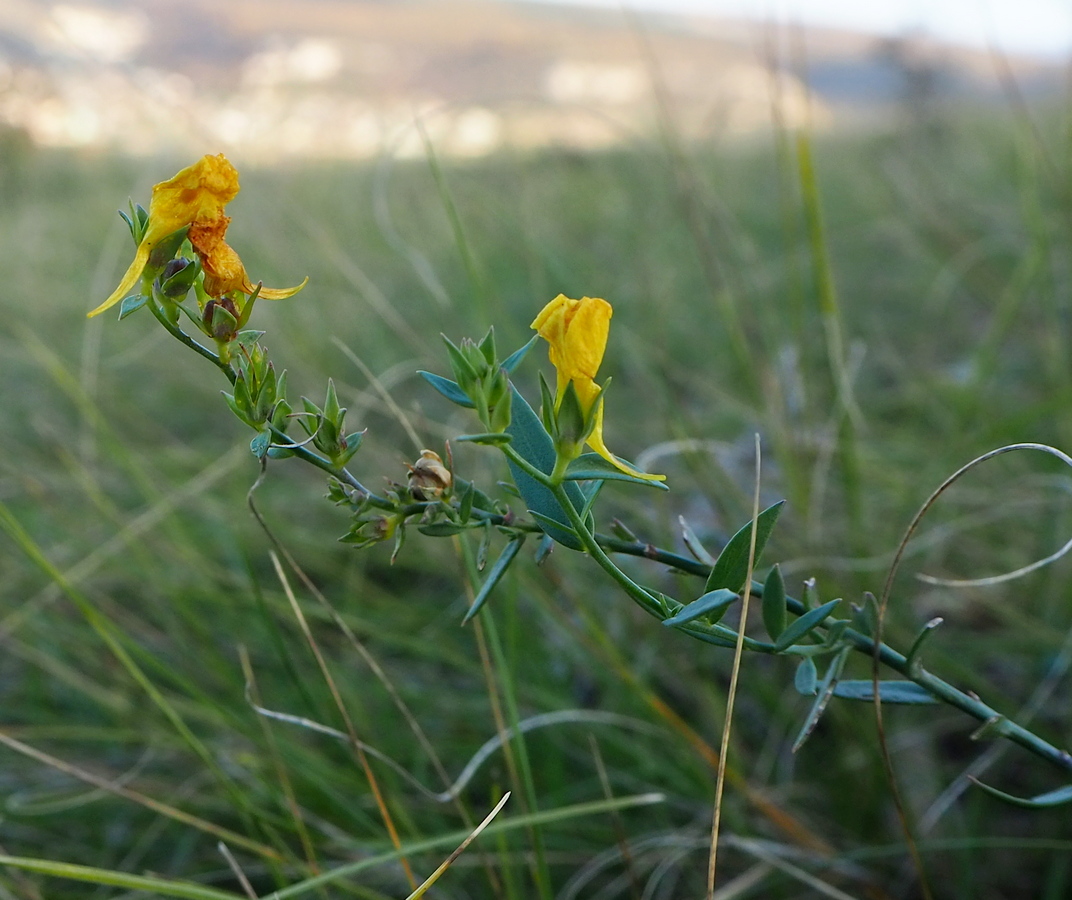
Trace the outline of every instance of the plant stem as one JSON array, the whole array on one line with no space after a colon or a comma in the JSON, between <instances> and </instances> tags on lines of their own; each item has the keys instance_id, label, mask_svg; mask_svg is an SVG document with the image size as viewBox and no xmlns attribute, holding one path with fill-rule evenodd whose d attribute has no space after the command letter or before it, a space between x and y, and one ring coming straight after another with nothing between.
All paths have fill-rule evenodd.
<instances>
[{"instance_id":1,"label":"plant stem","mask_svg":"<svg viewBox=\"0 0 1072 900\"><path fill-rule=\"evenodd\" d=\"M922 687L938 699L964 712L988 726L994 733L1006 738L1067 771L1072 771L1072 754L1055 746L1008 719L974 695L961 691L927 670L910 662L907 657L884 643L879 643L876 656L882 664ZM684 572L706 578L710 572L710 567L695 560L641 541L628 541L597 533L593 537L603 550L641 557L668 565ZM852 628L845 628L842 635L855 650L871 658L876 655L874 638ZM786 597L787 610L799 617L808 611L802 602L792 597ZM763 584L752 581L751 595L762 598ZM659 618L664 618L658 611L648 609ZM585 536L579 532L583 542Z\"/></svg>"},{"instance_id":2,"label":"plant stem","mask_svg":"<svg viewBox=\"0 0 1072 900\"><path fill-rule=\"evenodd\" d=\"M147 305L157 319L172 336L221 369L231 384L235 384L237 376L230 365L209 349L193 339L168 319L154 297L151 297Z\"/></svg>"}]
</instances>

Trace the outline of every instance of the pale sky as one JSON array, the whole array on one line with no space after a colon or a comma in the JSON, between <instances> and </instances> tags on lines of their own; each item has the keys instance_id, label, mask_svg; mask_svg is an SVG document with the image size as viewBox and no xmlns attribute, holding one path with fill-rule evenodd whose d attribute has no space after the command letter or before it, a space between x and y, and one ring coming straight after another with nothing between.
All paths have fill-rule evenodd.
<instances>
[{"instance_id":1,"label":"pale sky","mask_svg":"<svg viewBox=\"0 0 1072 900\"><path fill-rule=\"evenodd\" d=\"M837 27L892 36L909 31L923 31L937 38L978 47L996 46L1007 52L1062 56L1072 51L1072 0L624 0L632 8L726 15ZM623 0L547 0L605 7L622 7Z\"/></svg>"}]
</instances>

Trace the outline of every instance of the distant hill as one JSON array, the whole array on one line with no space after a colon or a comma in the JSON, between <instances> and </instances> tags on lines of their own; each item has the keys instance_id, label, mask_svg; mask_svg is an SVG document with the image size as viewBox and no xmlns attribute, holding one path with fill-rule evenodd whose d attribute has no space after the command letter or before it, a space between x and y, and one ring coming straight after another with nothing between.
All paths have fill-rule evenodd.
<instances>
[{"instance_id":1,"label":"distant hill","mask_svg":"<svg viewBox=\"0 0 1072 900\"><path fill-rule=\"evenodd\" d=\"M882 41L851 33L811 29L792 36L738 21L659 15L633 20L618 12L495 0L185 0L116 0L76 3L5 0L0 16L0 124L21 131L39 145L96 147L148 154L168 148L221 148L248 158L270 160L293 155L360 159L387 151L407 156L425 152L417 120L440 153L458 156L483 155L505 146L605 147L652 131L663 108L682 135L691 140L725 141L768 128L775 109L784 125L823 128L881 114L899 104L1000 96L994 62L986 54L912 40ZM1023 91L1052 90L1060 78L1055 66L1017 58L1007 61ZM786 61L786 46L806 47L806 63Z\"/></svg>"}]
</instances>

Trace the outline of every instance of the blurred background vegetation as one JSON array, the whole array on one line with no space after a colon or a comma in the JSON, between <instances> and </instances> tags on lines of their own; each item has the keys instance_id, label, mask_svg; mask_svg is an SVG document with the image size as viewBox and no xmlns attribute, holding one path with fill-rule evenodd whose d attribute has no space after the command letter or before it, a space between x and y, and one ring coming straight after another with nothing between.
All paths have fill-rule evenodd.
<instances>
[{"instance_id":1,"label":"blurred background vegetation","mask_svg":"<svg viewBox=\"0 0 1072 900\"><path fill-rule=\"evenodd\" d=\"M814 576L825 600L879 590L906 523L941 480L975 455L1016 440L1071 447L1069 122L1062 93L1021 91L1012 69L995 97L952 89L952 76L922 77L904 45L886 44L870 60L900 60L903 77L877 116L802 129L767 127L730 139L676 120L673 96L645 100L649 125L600 144L507 142L479 155L449 152L449 134L427 127L416 151L349 159L234 151L243 179L229 236L256 282L311 285L293 301L259 304L255 322L296 395L319 399L330 375L367 441L351 468L374 489L473 424L414 377L415 369L448 372L439 335L479 337L493 324L501 347L520 346L534 315L554 294L605 296L616 308L606 363L608 445L669 477L669 495L611 486L597 510L602 530L617 516L644 540L683 552L680 516L714 548L750 517L753 434L764 440L764 498L789 500L765 561L781 561L792 594ZM114 211L205 151L118 155L109 146L44 147L13 125L0 138L0 345L6 449L0 460L2 511L0 852L241 889L206 822L216 823L257 895L392 849L363 772L344 742L257 714L250 702L339 728L344 726L246 503L257 469L241 425L225 411L218 372L173 342L148 316L83 318L111 289L133 248ZM319 472L277 461L255 499L271 529L380 667L382 680L293 571L289 578L359 736L437 792L497 730L496 709L509 719L578 710L524 736L542 826L508 826L527 810L517 792L497 831L462 858L433 891L441 897L539 897L532 872L545 865L555 897L686 897L703 891L713 782L709 751L721 733L730 655L659 628L608 588L581 556L558 548L539 569L524 560L493 598L486 634L458 626L470 597L462 547L413 535L392 566L387 546L357 553L337 542L347 518L326 501ZM915 573L967 579L1003 573L1055 551L1072 535L1068 473L1043 455L1015 454L991 462L954 487L926 520L893 591L887 638L900 647L931 617L945 617L926 664L1059 745L1068 745L1072 608L1067 560L1012 583L955 590L916 581ZM788 750L810 701L797 695L785 660L745 658L725 816L724 896L917 896L867 707L837 700L799 754ZM1066 809L1026 812L1001 805L964 784L962 775L986 756L985 780L1025 796L1061 783L1021 750L971 742L972 720L942 708L888 712L888 738L936 897L1067 897L1072 889L1072 823ZM404 844L447 835L442 846L408 855L420 880L514 782L519 744L492 754L454 804L433 801L383 762L371 761ZM321 887L320 896L401 897L410 892L399 864L390 861ZM119 896L112 890L4 869L2 896ZM491 450L454 446L456 471L489 487L507 475ZM638 579L687 598L699 586L634 559ZM175 714L169 720L101 638L104 632L135 662ZM655 793L662 802L587 815L576 804ZM518 370L517 385L535 403L542 350ZM86 783L55 760L102 778L125 795ZM195 824L149 807L146 797L197 817ZM392 695L408 706L428 741L417 738Z\"/></svg>"}]
</instances>

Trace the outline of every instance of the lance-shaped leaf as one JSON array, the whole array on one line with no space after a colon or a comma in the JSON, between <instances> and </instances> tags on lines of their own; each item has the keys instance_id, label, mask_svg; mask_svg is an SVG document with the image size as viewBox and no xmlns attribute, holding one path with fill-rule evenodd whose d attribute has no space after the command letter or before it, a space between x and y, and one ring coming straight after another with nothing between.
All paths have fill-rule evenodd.
<instances>
[{"instance_id":1,"label":"lance-shaped leaf","mask_svg":"<svg viewBox=\"0 0 1072 900\"><path fill-rule=\"evenodd\" d=\"M811 658L806 657L800 663L795 673L794 685L799 694L805 696L814 696L818 689L818 675L816 665Z\"/></svg>"},{"instance_id":2,"label":"lance-shaped leaf","mask_svg":"<svg viewBox=\"0 0 1072 900\"><path fill-rule=\"evenodd\" d=\"M881 703L915 705L935 704L939 702L936 697L919 685L910 680L879 681L879 694ZM868 701L874 700L874 681L868 680L848 680L839 682L833 690L834 696L845 699Z\"/></svg>"},{"instance_id":3,"label":"lance-shaped leaf","mask_svg":"<svg viewBox=\"0 0 1072 900\"><path fill-rule=\"evenodd\" d=\"M418 374L444 397L457 405L471 409L475 408L475 404L462 390L456 382L439 375L418 369Z\"/></svg>"},{"instance_id":4,"label":"lance-shaped leaf","mask_svg":"<svg viewBox=\"0 0 1072 900\"><path fill-rule=\"evenodd\" d=\"M1013 805L1028 808L1042 808L1059 806L1072 802L1072 784L1031 798L1022 798L1006 793L984 783L969 775L968 777L979 787L992 796Z\"/></svg>"},{"instance_id":5,"label":"lance-shaped leaf","mask_svg":"<svg viewBox=\"0 0 1072 900\"><path fill-rule=\"evenodd\" d=\"M623 471L597 453L585 453L573 460L568 467L564 479L568 481L589 480L620 480L648 486L653 486L665 491L669 490L665 483L642 478L635 476Z\"/></svg>"},{"instance_id":6,"label":"lance-shaped leaf","mask_svg":"<svg viewBox=\"0 0 1072 900\"><path fill-rule=\"evenodd\" d=\"M725 613L729 606L739 599L739 595L732 591L725 589L718 590L707 593L683 607L679 612L663 621L662 625L671 627L688 623L703 616L711 616L711 623L719 621Z\"/></svg>"},{"instance_id":7,"label":"lance-shaped leaf","mask_svg":"<svg viewBox=\"0 0 1072 900\"><path fill-rule=\"evenodd\" d=\"M508 374L513 372L539 339L539 335L534 335L528 342L504 360L501 366Z\"/></svg>"},{"instance_id":8,"label":"lance-shaped leaf","mask_svg":"<svg viewBox=\"0 0 1072 900\"><path fill-rule=\"evenodd\" d=\"M468 434L457 436L453 440L460 442L468 442L493 446L501 446L510 443L512 439L511 435L506 433L494 432L483 432L485 433Z\"/></svg>"},{"instance_id":9,"label":"lance-shaped leaf","mask_svg":"<svg viewBox=\"0 0 1072 900\"><path fill-rule=\"evenodd\" d=\"M468 530L469 526L446 521L418 525L418 531L428 536L435 537L446 537L456 535Z\"/></svg>"},{"instance_id":10,"label":"lance-shaped leaf","mask_svg":"<svg viewBox=\"0 0 1072 900\"><path fill-rule=\"evenodd\" d=\"M462 621L463 626L476 615L486 602L494 588L501 580L516 557L524 541L524 535L519 535L508 542L492 567L469 609Z\"/></svg>"},{"instance_id":11,"label":"lance-shaped leaf","mask_svg":"<svg viewBox=\"0 0 1072 900\"><path fill-rule=\"evenodd\" d=\"M836 599L810 611L797 619L786 628L775 642L775 652L782 652L801 640L809 633L823 622L842 600Z\"/></svg>"},{"instance_id":12,"label":"lance-shaped leaf","mask_svg":"<svg viewBox=\"0 0 1072 900\"><path fill-rule=\"evenodd\" d=\"M706 591L712 591L722 587L736 592L742 589L747 576L752 536L752 522L749 522L734 535L726 545L716 561L706 584ZM756 522L755 559L757 563L785 501L780 501L759 514Z\"/></svg>"},{"instance_id":13,"label":"lance-shaped leaf","mask_svg":"<svg viewBox=\"0 0 1072 900\"><path fill-rule=\"evenodd\" d=\"M532 466L548 475L553 471L556 459L554 444L539 418L516 388L511 385L513 415L506 433L512 437L512 448ZM538 482L513 463L508 461L514 481L529 511L533 514L543 531L560 543L574 550L581 550L583 546L573 530L568 517L549 488ZM576 482L564 482L565 492L576 510L583 510L586 499Z\"/></svg>"},{"instance_id":14,"label":"lance-shaped leaf","mask_svg":"<svg viewBox=\"0 0 1072 900\"><path fill-rule=\"evenodd\" d=\"M791 748L791 752L797 752L814 730L827 707L851 649L847 647L839 652L831 662L825 676L814 692L817 695Z\"/></svg>"},{"instance_id":15,"label":"lance-shaped leaf","mask_svg":"<svg viewBox=\"0 0 1072 900\"><path fill-rule=\"evenodd\" d=\"M786 593L783 579L781 575L779 566L775 564L764 583L762 602L762 616L765 627L772 640L777 640L785 629L787 620L786 601Z\"/></svg>"}]
</instances>

